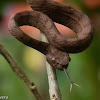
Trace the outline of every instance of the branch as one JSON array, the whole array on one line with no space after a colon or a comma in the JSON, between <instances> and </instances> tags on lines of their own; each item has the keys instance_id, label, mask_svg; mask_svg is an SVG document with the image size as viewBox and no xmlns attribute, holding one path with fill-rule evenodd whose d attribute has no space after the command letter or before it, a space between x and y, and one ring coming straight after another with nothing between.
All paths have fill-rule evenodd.
<instances>
[{"instance_id":1,"label":"branch","mask_svg":"<svg viewBox=\"0 0 100 100\"><path fill-rule=\"evenodd\" d=\"M34 83L29 81L29 80L26 75L20 68L19 66L15 61L6 50L0 43L0 53L3 55L10 65L12 69L24 82L30 90L34 96L35 96L36 100L42 100L42 99Z\"/></svg>"},{"instance_id":2,"label":"branch","mask_svg":"<svg viewBox=\"0 0 100 100\"><path fill-rule=\"evenodd\" d=\"M57 81L56 71L46 60L46 65L48 77L49 84L49 88L50 100L63 100L61 98L61 94L59 89ZM40 34L41 32L42 41L47 42L48 42L46 37L45 36L41 31Z\"/></svg>"}]
</instances>

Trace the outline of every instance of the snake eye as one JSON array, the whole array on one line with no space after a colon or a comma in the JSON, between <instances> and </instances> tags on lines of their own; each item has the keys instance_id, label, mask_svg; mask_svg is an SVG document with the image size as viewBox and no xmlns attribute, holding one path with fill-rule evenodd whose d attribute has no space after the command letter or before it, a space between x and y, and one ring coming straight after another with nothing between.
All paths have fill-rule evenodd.
<instances>
[{"instance_id":1,"label":"snake eye","mask_svg":"<svg viewBox=\"0 0 100 100\"><path fill-rule=\"evenodd\" d=\"M55 61L55 58L52 58L52 61Z\"/></svg>"}]
</instances>

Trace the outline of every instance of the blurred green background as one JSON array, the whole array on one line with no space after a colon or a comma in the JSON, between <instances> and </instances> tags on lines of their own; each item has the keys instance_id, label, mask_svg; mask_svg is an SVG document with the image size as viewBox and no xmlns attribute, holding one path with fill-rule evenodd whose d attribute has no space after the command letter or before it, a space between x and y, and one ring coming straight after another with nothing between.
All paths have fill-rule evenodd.
<instances>
[{"instance_id":1,"label":"blurred green background","mask_svg":"<svg viewBox=\"0 0 100 100\"><path fill-rule=\"evenodd\" d=\"M70 54L71 58L71 61L67 70L72 80L76 83L80 85L80 88L73 86L72 92L70 94L70 84L63 71L58 71L57 69L57 76L58 82L62 96L62 100L100 100L100 49L100 0L54 0L60 2L69 3L74 6L78 8L88 15L92 21L94 26L94 37L93 41L91 45L88 49L83 52L75 54ZM31 10L31 9L28 5L25 0L1 0L0 3L0 43L4 45L4 46L15 60L18 62L22 69L26 74L29 78L29 79L35 83L42 97L45 97L44 100L49 100L49 89L47 75L45 65L45 60L43 55L39 52L24 45L17 40L8 32L8 27L7 29L9 19L12 14L20 11L27 10ZM29 90L23 82L12 70L7 62L1 54L0 57L0 96L7 96L10 98L7 100L35 100L34 96L33 96ZM31 36L39 40L40 40L40 32L36 28L28 27L22 27L23 32L24 31ZM57 25L57 27L62 34L69 34L62 27L61 30L59 25Z\"/></svg>"}]
</instances>

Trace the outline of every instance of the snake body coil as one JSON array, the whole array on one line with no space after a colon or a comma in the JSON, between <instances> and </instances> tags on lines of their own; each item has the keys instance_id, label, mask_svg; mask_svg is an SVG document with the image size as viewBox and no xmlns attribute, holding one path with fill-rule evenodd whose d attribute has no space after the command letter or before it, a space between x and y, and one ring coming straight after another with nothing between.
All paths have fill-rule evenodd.
<instances>
[{"instance_id":1,"label":"snake body coil","mask_svg":"<svg viewBox=\"0 0 100 100\"><path fill-rule=\"evenodd\" d=\"M93 36L93 30L90 19L82 12L79 10L67 4L66 5L61 3L56 2L51 0L27 0L29 4L34 11L25 11L14 14L10 19L8 27L11 34L20 41L25 44L31 47L36 49L41 52L45 54L48 62L54 67L61 70L64 68L67 68L70 59L67 53L77 53L82 51L86 49L90 44L92 40ZM41 30L46 36L49 42L50 43L47 43L40 41L34 39L29 36L22 31L19 27L25 25L29 25L37 28ZM57 29L53 22L56 22L63 25L68 27L78 34L78 38L66 38L61 35ZM59 51L60 49L60 53Z\"/></svg>"}]
</instances>

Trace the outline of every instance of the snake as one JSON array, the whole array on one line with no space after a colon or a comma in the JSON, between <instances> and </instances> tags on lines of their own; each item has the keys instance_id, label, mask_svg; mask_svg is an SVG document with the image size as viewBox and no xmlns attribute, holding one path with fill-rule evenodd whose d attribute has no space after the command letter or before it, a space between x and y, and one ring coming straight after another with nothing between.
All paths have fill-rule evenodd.
<instances>
[{"instance_id":1,"label":"snake","mask_svg":"<svg viewBox=\"0 0 100 100\"><path fill-rule=\"evenodd\" d=\"M37 50L44 54L46 57L46 59L51 66L57 69L66 71L64 70L67 68L70 61L71 60L68 53L78 53L83 51L89 47L92 41L93 37L93 26L91 21L88 16L78 9L69 4L60 3L52 0L27 0L28 3L33 10L34 11L25 11L19 12L11 16L8 25L9 32L17 39L24 44ZM23 25L27 25L35 27L42 31L45 35L49 42L45 42L37 40L29 36L20 29L20 26L25 26ZM69 38L65 37L62 35L60 33L57 29L54 23L55 22L61 24L69 28L74 31L77 35L77 37L75 38ZM67 76L68 78L68 75ZM71 82L72 84L72 81Z\"/></svg>"}]
</instances>

